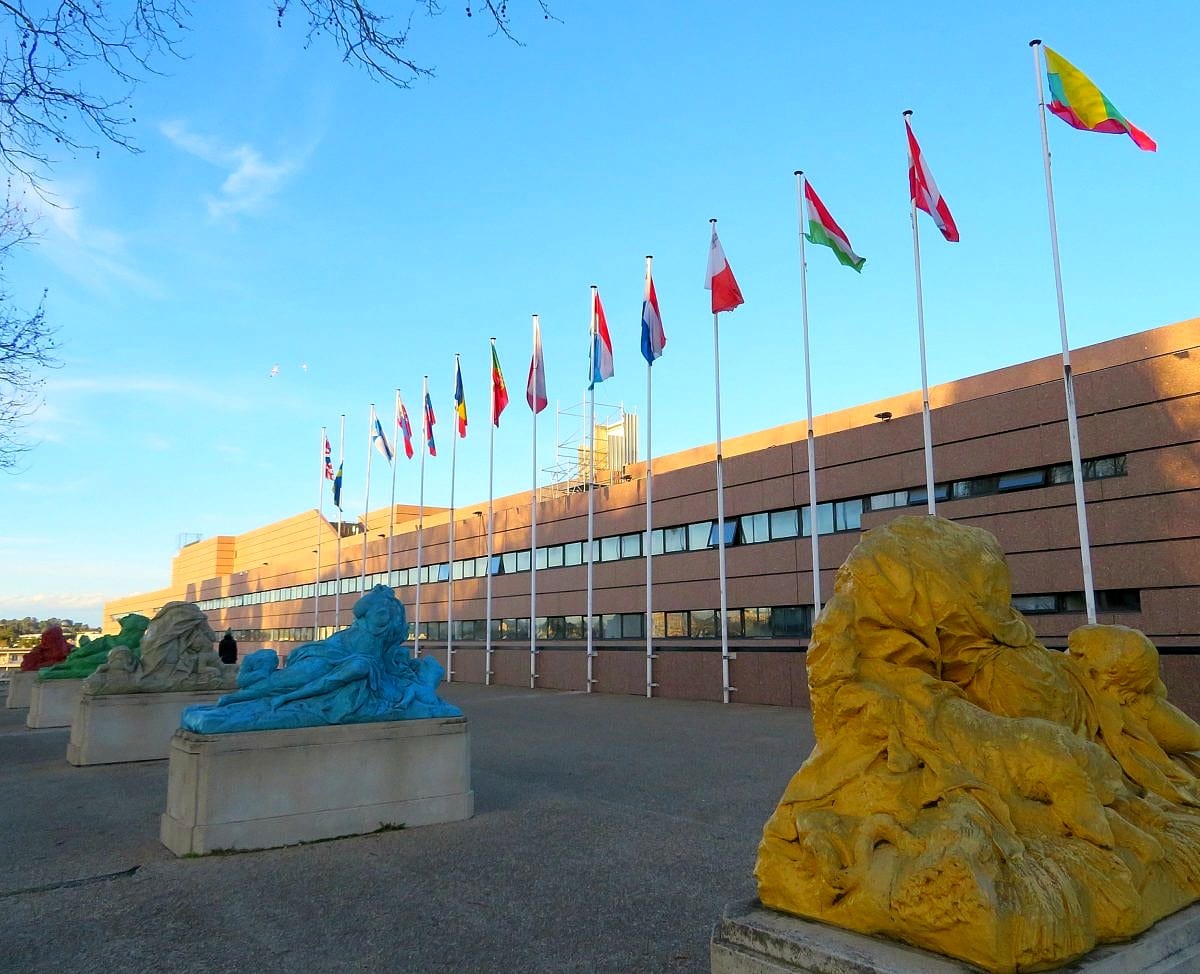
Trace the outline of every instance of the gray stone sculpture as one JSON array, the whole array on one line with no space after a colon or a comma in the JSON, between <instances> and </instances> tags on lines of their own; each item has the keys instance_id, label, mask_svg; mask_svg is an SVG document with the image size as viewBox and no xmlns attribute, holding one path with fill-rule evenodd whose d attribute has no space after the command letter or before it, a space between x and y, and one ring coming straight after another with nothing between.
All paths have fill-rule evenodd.
<instances>
[{"instance_id":1,"label":"gray stone sculpture","mask_svg":"<svg viewBox=\"0 0 1200 974\"><path fill-rule=\"evenodd\" d=\"M119 645L111 651L106 662L84 681L82 693L90 695L228 690L236 688L237 665L223 665L214 646L216 637L202 611L191 602L174 601L163 606L150 623L141 642L140 657Z\"/></svg>"}]
</instances>

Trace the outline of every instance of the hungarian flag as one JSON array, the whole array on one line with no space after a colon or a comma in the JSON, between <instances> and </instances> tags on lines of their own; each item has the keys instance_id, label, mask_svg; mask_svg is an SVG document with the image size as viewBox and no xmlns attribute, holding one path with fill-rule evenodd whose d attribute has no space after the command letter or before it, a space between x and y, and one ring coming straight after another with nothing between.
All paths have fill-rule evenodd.
<instances>
[{"instance_id":1,"label":"hungarian flag","mask_svg":"<svg viewBox=\"0 0 1200 974\"><path fill-rule=\"evenodd\" d=\"M498 428L500 415L509 402L509 398L500 365L494 341L491 346L492 356L492 417L494 425Z\"/></svg>"},{"instance_id":2,"label":"hungarian flag","mask_svg":"<svg viewBox=\"0 0 1200 974\"><path fill-rule=\"evenodd\" d=\"M906 115L905 120L909 153L909 178L911 199L916 206L930 215L947 241L959 242L959 235L956 225L945 201L938 190L932 174L925 162Z\"/></svg>"},{"instance_id":3,"label":"hungarian flag","mask_svg":"<svg viewBox=\"0 0 1200 974\"><path fill-rule=\"evenodd\" d=\"M537 316L533 318L533 349L527 382L527 401L534 415L545 409L548 404L545 373L539 323Z\"/></svg>"},{"instance_id":4,"label":"hungarian flag","mask_svg":"<svg viewBox=\"0 0 1200 974\"><path fill-rule=\"evenodd\" d=\"M1049 84L1052 100L1046 108L1071 126L1081 130L1115 134L1128 134L1138 147L1145 151L1156 151L1157 146L1153 139L1123 116L1088 77L1050 48L1043 45Z\"/></svg>"},{"instance_id":5,"label":"hungarian flag","mask_svg":"<svg viewBox=\"0 0 1200 974\"><path fill-rule=\"evenodd\" d=\"M404 403L398 395L397 400L397 413L396 420L397 428L400 432L402 436L406 455L409 459L413 458L414 452L412 442L412 433L410 421Z\"/></svg>"},{"instance_id":6,"label":"hungarian flag","mask_svg":"<svg viewBox=\"0 0 1200 974\"><path fill-rule=\"evenodd\" d=\"M429 455L436 457L436 449L433 429L435 424L435 417L429 393L426 390L424 404L424 416L423 420L425 440Z\"/></svg>"},{"instance_id":7,"label":"hungarian flag","mask_svg":"<svg viewBox=\"0 0 1200 974\"><path fill-rule=\"evenodd\" d=\"M717 235L715 219L712 223L712 232L705 287L712 292L712 310L713 314L732 310L745 302Z\"/></svg>"},{"instance_id":8,"label":"hungarian flag","mask_svg":"<svg viewBox=\"0 0 1200 974\"><path fill-rule=\"evenodd\" d=\"M333 479L333 500L336 507L341 511L341 496L343 480L343 470L344 462L340 462L335 476Z\"/></svg>"},{"instance_id":9,"label":"hungarian flag","mask_svg":"<svg viewBox=\"0 0 1200 974\"><path fill-rule=\"evenodd\" d=\"M455 404L456 426L459 437L465 438L467 430L467 410L459 360L456 355L456 367L454 400Z\"/></svg>"},{"instance_id":10,"label":"hungarian flag","mask_svg":"<svg viewBox=\"0 0 1200 974\"><path fill-rule=\"evenodd\" d=\"M662 355L667 341L663 328L656 294L648 259L645 283L645 293L642 312L641 327L641 351L649 364Z\"/></svg>"},{"instance_id":11,"label":"hungarian flag","mask_svg":"<svg viewBox=\"0 0 1200 974\"><path fill-rule=\"evenodd\" d=\"M614 371L612 344L598 291L593 291L592 330L593 328L592 371L589 389L593 388L595 383L613 377Z\"/></svg>"},{"instance_id":12,"label":"hungarian flag","mask_svg":"<svg viewBox=\"0 0 1200 974\"><path fill-rule=\"evenodd\" d=\"M335 475L331 457L331 444L326 436L324 442L323 460L324 466L324 478L333 481Z\"/></svg>"},{"instance_id":13,"label":"hungarian flag","mask_svg":"<svg viewBox=\"0 0 1200 974\"><path fill-rule=\"evenodd\" d=\"M811 187L811 183L805 180L804 193L809 230L805 235L809 242L829 247L835 254L839 262L860 272L865 260L854 253L847 235L834 220Z\"/></svg>"}]
</instances>

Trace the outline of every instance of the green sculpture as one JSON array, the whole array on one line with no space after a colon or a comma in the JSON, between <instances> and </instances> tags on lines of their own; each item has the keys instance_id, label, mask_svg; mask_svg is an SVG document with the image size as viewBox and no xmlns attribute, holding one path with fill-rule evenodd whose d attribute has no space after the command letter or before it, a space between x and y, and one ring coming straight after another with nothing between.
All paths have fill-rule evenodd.
<instances>
[{"instance_id":1,"label":"green sculpture","mask_svg":"<svg viewBox=\"0 0 1200 974\"><path fill-rule=\"evenodd\" d=\"M90 676L107 658L110 650L119 646L128 648L135 657L139 654L142 637L151 621L141 614L132 613L120 619L120 632L115 635L102 636L96 639L83 641L61 663L38 670L38 680L69 679L81 679Z\"/></svg>"}]
</instances>

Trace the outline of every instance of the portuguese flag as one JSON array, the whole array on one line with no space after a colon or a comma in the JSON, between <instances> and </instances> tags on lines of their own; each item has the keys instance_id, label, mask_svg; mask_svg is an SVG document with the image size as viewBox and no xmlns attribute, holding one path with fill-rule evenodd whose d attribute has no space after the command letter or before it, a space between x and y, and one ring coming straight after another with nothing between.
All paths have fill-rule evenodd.
<instances>
[{"instance_id":1,"label":"portuguese flag","mask_svg":"<svg viewBox=\"0 0 1200 974\"><path fill-rule=\"evenodd\" d=\"M1153 139L1123 116L1090 79L1069 62L1043 44L1050 91L1052 99L1046 108L1071 126L1081 130L1115 134L1128 134L1138 147L1145 151L1156 151L1157 146Z\"/></svg>"},{"instance_id":2,"label":"portuguese flag","mask_svg":"<svg viewBox=\"0 0 1200 974\"><path fill-rule=\"evenodd\" d=\"M805 205L809 229L805 235L809 242L829 247L841 263L860 272L865 260L854 253L848 237L832 217L811 186L810 182L805 179L804 186Z\"/></svg>"},{"instance_id":3,"label":"portuguese flag","mask_svg":"<svg viewBox=\"0 0 1200 974\"><path fill-rule=\"evenodd\" d=\"M492 359L492 418L495 426L499 428L500 415L509 402L509 398L499 362L494 340L491 345Z\"/></svg>"}]
</instances>

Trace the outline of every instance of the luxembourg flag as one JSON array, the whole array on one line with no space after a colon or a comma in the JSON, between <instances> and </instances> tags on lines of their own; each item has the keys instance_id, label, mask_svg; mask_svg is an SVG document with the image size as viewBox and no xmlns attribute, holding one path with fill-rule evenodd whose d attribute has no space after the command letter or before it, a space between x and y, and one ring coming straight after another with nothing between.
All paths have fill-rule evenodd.
<instances>
[{"instance_id":1,"label":"luxembourg flag","mask_svg":"<svg viewBox=\"0 0 1200 974\"><path fill-rule=\"evenodd\" d=\"M412 459L414 454L412 442L412 433L410 421L407 412L406 408L402 400L398 394L397 399L397 414L396 418L397 428L402 435L405 450L407 458Z\"/></svg>"},{"instance_id":2,"label":"luxembourg flag","mask_svg":"<svg viewBox=\"0 0 1200 974\"><path fill-rule=\"evenodd\" d=\"M603 308L597 291L593 291L593 303L592 324L593 330L592 375L589 390L597 383L614 376L612 345Z\"/></svg>"},{"instance_id":3,"label":"luxembourg flag","mask_svg":"<svg viewBox=\"0 0 1200 974\"><path fill-rule=\"evenodd\" d=\"M712 294L712 312L715 314L732 310L745 302L717 235L715 219L711 221L712 233L705 286Z\"/></svg>"},{"instance_id":4,"label":"luxembourg flag","mask_svg":"<svg viewBox=\"0 0 1200 974\"><path fill-rule=\"evenodd\" d=\"M911 199L916 206L930 215L946 240L950 242L959 242L959 234L954 220L945 201L938 190L932 174L928 167L906 116L905 121L909 153L909 178Z\"/></svg>"},{"instance_id":5,"label":"luxembourg flag","mask_svg":"<svg viewBox=\"0 0 1200 974\"><path fill-rule=\"evenodd\" d=\"M667 340L663 328L650 266L650 258L647 258L647 265L645 285L645 294L642 312L641 327L641 351L650 366L656 358L662 356Z\"/></svg>"}]
</instances>

